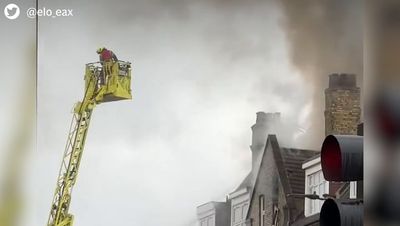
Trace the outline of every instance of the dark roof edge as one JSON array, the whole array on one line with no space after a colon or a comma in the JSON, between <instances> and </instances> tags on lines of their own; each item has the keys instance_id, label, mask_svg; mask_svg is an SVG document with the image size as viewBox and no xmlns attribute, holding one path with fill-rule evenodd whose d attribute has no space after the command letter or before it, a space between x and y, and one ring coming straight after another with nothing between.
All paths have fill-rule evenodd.
<instances>
[{"instance_id":1,"label":"dark roof edge","mask_svg":"<svg viewBox=\"0 0 400 226\"><path fill-rule=\"evenodd\" d=\"M288 178L285 169L280 147L278 142L276 136L270 136L267 138L271 139L272 150L273 152L273 156L275 160L275 163L277 167L278 174L280 179L284 194L290 194L292 193ZM295 206L295 205L294 201L292 197L285 197L289 210L297 208Z\"/></svg>"},{"instance_id":2,"label":"dark roof edge","mask_svg":"<svg viewBox=\"0 0 400 226\"><path fill-rule=\"evenodd\" d=\"M303 164L310 161L318 158L319 156L320 158L320 152L318 151L314 151L317 153L319 153L314 156L305 160L302 162Z\"/></svg>"}]
</instances>

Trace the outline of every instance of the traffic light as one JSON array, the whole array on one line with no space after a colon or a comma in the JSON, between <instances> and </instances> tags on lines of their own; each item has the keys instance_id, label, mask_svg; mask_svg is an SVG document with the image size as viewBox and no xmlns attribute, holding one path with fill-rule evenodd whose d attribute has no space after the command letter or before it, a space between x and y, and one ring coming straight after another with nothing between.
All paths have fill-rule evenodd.
<instances>
[{"instance_id":1,"label":"traffic light","mask_svg":"<svg viewBox=\"0 0 400 226\"><path fill-rule=\"evenodd\" d=\"M320 214L320 225L323 226L363 226L363 205L362 201L356 200L341 200L327 199L322 206Z\"/></svg>"},{"instance_id":2,"label":"traffic light","mask_svg":"<svg viewBox=\"0 0 400 226\"><path fill-rule=\"evenodd\" d=\"M331 181L358 181L363 180L363 136L341 135L330 135L325 138L322 146L321 153L321 162L323 174L326 180Z\"/></svg>"},{"instance_id":3,"label":"traffic light","mask_svg":"<svg viewBox=\"0 0 400 226\"><path fill-rule=\"evenodd\" d=\"M321 164L324 177L328 181L340 182L359 181L363 180L363 136L343 135L328 135L324 141L321 150ZM363 226L363 200L339 199L330 199L325 200L320 213L320 226Z\"/></svg>"}]
</instances>

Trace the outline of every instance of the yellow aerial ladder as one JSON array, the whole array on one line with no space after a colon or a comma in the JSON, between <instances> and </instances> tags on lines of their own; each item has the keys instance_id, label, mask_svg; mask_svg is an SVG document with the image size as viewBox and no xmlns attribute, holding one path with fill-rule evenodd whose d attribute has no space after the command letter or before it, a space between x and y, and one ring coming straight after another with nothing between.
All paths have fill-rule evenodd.
<instances>
[{"instance_id":1,"label":"yellow aerial ladder","mask_svg":"<svg viewBox=\"0 0 400 226\"><path fill-rule=\"evenodd\" d=\"M85 91L83 100L75 105L73 116L67 141L58 178L49 216L47 226L73 226L73 215L69 213L69 209L71 201L71 195L77 176L88 130L93 109L96 105L101 103L121 100L132 99L130 86L131 82L131 63L122 61L116 62L98 62L86 64L85 77Z\"/></svg>"}]
</instances>

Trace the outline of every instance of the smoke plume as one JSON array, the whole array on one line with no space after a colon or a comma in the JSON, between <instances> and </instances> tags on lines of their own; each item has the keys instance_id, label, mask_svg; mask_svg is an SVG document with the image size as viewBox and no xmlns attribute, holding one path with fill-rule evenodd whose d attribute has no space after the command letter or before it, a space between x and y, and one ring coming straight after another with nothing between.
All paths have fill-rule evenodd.
<instances>
[{"instance_id":1,"label":"smoke plume","mask_svg":"<svg viewBox=\"0 0 400 226\"><path fill-rule=\"evenodd\" d=\"M315 138L316 140L311 141L313 146L320 143L323 134L324 126L323 116L324 104L324 99L323 90L328 86L327 79L329 74L337 72L349 73L353 73L357 74L359 87L362 82L363 72L362 12L361 1L357 0L348 1L346 0L299 0L295 1L287 0L280 1L284 15L285 16L282 24L286 33L290 48L291 60L294 67L298 69L301 74L314 91L313 100L313 108L310 119L312 120L309 130L310 136Z\"/></svg>"}]
</instances>

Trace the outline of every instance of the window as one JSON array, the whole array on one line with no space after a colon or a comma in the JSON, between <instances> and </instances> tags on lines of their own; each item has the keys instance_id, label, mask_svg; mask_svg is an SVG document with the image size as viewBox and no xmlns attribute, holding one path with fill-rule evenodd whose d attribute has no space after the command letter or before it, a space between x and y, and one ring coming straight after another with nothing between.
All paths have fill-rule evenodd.
<instances>
[{"instance_id":1,"label":"window","mask_svg":"<svg viewBox=\"0 0 400 226\"><path fill-rule=\"evenodd\" d=\"M260 195L259 198L259 226L264 226L265 218L265 200L263 195Z\"/></svg>"},{"instance_id":2,"label":"window","mask_svg":"<svg viewBox=\"0 0 400 226\"><path fill-rule=\"evenodd\" d=\"M234 222L240 222L242 219L242 207L240 206L236 207L234 209Z\"/></svg>"},{"instance_id":3,"label":"window","mask_svg":"<svg viewBox=\"0 0 400 226\"><path fill-rule=\"evenodd\" d=\"M272 226L277 226L279 222L279 209L277 205L275 204L274 203L273 210L273 222Z\"/></svg>"},{"instance_id":4,"label":"window","mask_svg":"<svg viewBox=\"0 0 400 226\"><path fill-rule=\"evenodd\" d=\"M350 182L350 199L356 199L357 197L357 181L352 181L354 182Z\"/></svg>"},{"instance_id":5,"label":"window","mask_svg":"<svg viewBox=\"0 0 400 226\"><path fill-rule=\"evenodd\" d=\"M327 182L324 178L323 175L322 170L319 170L315 172L308 175L307 174L306 189L306 193L309 194L316 194L320 196L321 196L326 193L327 187ZM308 202L308 209L306 210L307 214L305 215L309 216L317 213L320 212L321 207L323 203L324 202L320 200L316 200L306 199L306 202Z\"/></svg>"},{"instance_id":6,"label":"window","mask_svg":"<svg viewBox=\"0 0 400 226\"><path fill-rule=\"evenodd\" d=\"M201 226L209 226L208 223L208 218L205 218L201 220Z\"/></svg>"},{"instance_id":7,"label":"window","mask_svg":"<svg viewBox=\"0 0 400 226\"><path fill-rule=\"evenodd\" d=\"M206 217L205 217L200 220L200 226L215 226L215 220L214 215L210 215Z\"/></svg>"},{"instance_id":8,"label":"window","mask_svg":"<svg viewBox=\"0 0 400 226\"><path fill-rule=\"evenodd\" d=\"M244 219L246 217L248 208L248 204L247 203L243 205L242 208L242 219Z\"/></svg>"},{"instance_id":9,"label":"window","mask_svg":"<svg viewBox=\"0 0 400 226\"><path fill-rule=\"evenodd\" d=\"M214 221L213 217L210 217L208 220L208 226L214 226Z\"/></svg>"},{"instance_id":10,"label":"window","mask_svg":"<svg viewBox=\"0 0 400 226\"><path fill-rule=\"evenodd\" d=\"M248 202L242 202L244 203L237 204L232 208L231 225L234 226L245 226L245 218L247 213L248 207Z\"/></svg>"}]
</instances>

